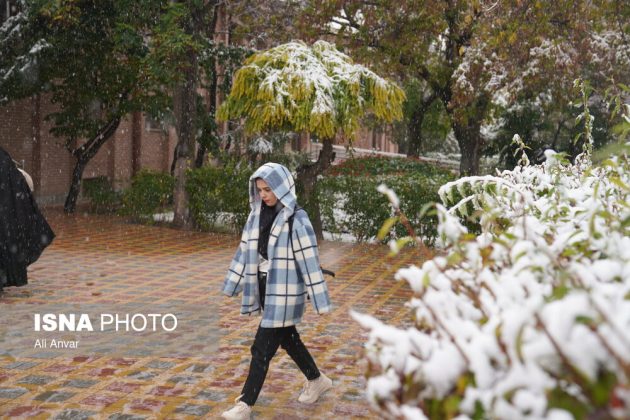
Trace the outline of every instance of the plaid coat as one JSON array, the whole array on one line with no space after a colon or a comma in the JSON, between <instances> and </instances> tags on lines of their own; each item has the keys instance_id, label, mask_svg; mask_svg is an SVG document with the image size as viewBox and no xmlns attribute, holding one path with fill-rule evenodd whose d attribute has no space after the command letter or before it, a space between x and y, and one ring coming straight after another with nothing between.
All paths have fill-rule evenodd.
<instances>
[{"instance_id":1,"label":"plaid coat","mask_svg":"<svg viewBox=\"0 0 630 420\"><path fill-rule=\"evenodd\" d=\"M243 291L241 310L242 314L260 313L261 309L257 278L258 262L259 217L262 202L255 185L256 178L262 178L285 207L277 214L271 229L268 246L268 256L270 263L267 280L263 318L260 326L266 328L277 328L299 324L305 309L305 303L308 297L319 314L330 312L331 306L327 286L320 267L316 237L308 216L302 208L296 211L294 216L292 238L289 237L289 219L294 213L296 206L295 186L292 175L284 166L274 163L267 163L259 168L250 178L249 185L251 211L243 231L240 244L231 263L223 285L223 293L232 297Z\"/></svg>"}]
</instances>

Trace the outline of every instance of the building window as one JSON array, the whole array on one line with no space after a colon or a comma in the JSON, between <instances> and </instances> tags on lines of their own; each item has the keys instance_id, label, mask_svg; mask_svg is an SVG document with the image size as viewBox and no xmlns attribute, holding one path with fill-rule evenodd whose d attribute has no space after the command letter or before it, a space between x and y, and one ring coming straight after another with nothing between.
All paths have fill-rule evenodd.
<instances>
[{"instance_id":1,"label":"building window","mask_svg":"<svg viewBox=\"0 0 630 420\"><path fill-rule=\"evenodd\" d=\"M145 119L145 130L148 131L164 131L164 125L162 121L158 118L147 114L144 115Z\"/></svg>"},{"instance_id":2,"label":"building window","mask_svg":"<svg viewBox=\"0 0 630 420\"><path fill-rule=\"evenodd\" d=\"M8 18L17 14L19 10L18 9L18 0L0 0L0 24L7 20Z\"/></svg>"}]
</instances>

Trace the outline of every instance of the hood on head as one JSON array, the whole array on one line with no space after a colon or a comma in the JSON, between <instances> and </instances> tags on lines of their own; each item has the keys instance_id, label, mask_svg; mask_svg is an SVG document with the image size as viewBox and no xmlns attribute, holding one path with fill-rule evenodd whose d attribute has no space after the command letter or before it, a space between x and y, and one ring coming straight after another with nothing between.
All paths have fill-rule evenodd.
<instances>
[{"instance_id":1,"label":"hood on head","mask_svg":"<svg viewBox=\"0 0 630 420\"><path fill-rule=\"evenodd\" d=\"M292 213L296 204L297 200L295 189L295 183L293 177L288 169L283 165L275 163L266 163L257 169L250 178L250 204L253 210L260 205L262 200L257 190L255 180L259 178L263 179L268 185L281 203Z\"/></svg>"}]
</instances>

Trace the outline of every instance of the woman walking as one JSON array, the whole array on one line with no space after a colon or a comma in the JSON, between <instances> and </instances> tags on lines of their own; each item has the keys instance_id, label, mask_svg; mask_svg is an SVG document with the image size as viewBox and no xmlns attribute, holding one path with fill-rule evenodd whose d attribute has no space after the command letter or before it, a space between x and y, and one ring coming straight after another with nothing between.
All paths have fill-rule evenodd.
<instances>
[{"instance_id":1,"label":"woman walking","mask_svg":"<svg viewBox=\"0 0 630 420\"><path fill-rule=\"evenodd\" d=\"M240 245L230 266L223 287L223 293L232 297L243 291L241 314L263 313L251 350L252 357L248 376L235 406L221 415L226 419L248 419L263 385L270 362L279 347L283 348L298 366L307 379L298 401L305 403L314 403L320 395L332 387L332 381L319 371L312 357L301 340L296 328L304 313L306 300L310 299L316 311L320 314L330 312L331 305L326 284L320 267L316 238L310 221L305 211L297 207L294 180L287 168L277 163L267 163L256 170L250 179L249 187L251 212L243 231Z\"/></svg>"}]
</instances>

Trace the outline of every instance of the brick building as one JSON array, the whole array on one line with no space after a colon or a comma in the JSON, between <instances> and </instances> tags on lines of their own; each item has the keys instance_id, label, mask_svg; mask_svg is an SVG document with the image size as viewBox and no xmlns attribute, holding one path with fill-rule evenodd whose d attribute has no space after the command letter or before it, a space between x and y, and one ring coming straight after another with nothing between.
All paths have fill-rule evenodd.
<instances>
[{"instance_id":1,"label":"brick building","mask_svg":"<svg viewBox=\"0 0 630 420\"><path fill-rule=\"evenodd\" d=\"M52 106L42 95L14 102L0 108L0 145L32 176L35 187L35 196L40 204L62 204L68 191L75 160L62 144L64 139L55 137L49 132L51 124L42 119ZM163 129L161 125L141 113L134 113L127 116L121 123L113 138L108 141L85 168L83 181L105 176L116 189L127 187L131 178L141 168L169 172L177 137L174 128ZM362 129L352 147L396 153L399 147L391 142L386 132ZM310 152L314 158L320 146L312 144L307 135L302 135L300 140L286 147L295 150Z\"/></svg>"},{"instance_id":2,"label":"brick building","mask_svg":"<svg viewBox=\"0 0 630 420\"><path fill-rule=\"evenodd\" d=\"M49 132L51 125L42 119L52 106L43 96L37 96L32 98L14 102L4 107L0 107L0 145L32 176L35 187L35 196L40 204L60 204L64 202L70 183L75 160L63 145L63 139L56 138ZM127 186L131 177L142 168L168 172L177 138L172 129L164 130L141 113L134 113L125 118L114 135L99 151L86 167L83 178L87 180L98 177L106 177L115 188Z\"/></svg>"}]
</instances>

